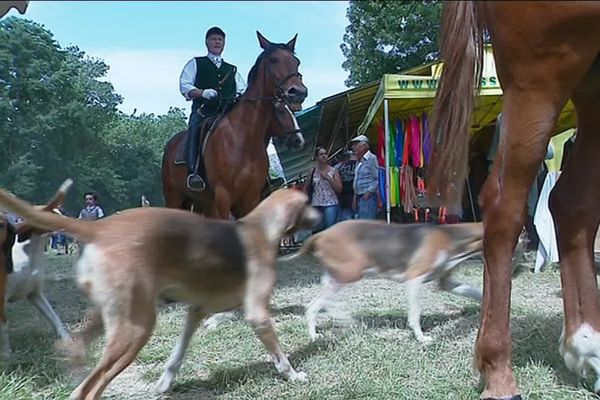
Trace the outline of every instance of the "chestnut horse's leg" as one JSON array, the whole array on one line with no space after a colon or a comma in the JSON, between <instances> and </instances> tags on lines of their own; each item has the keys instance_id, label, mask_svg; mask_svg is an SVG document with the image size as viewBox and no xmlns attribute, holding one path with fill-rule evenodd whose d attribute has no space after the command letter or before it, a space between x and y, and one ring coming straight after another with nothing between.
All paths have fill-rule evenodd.
<instances>
[{"instance_id":1,"label":"chestnut horse's leg","mask_svg":"<svg viewBox=\"0 0 600 400\"><path fill-rule=\"evenodd\" d=\"M525 206L528 194L541 162L544 158L554 122L558 116L563 104L552 101L541 93L533 101L531 94L509 89L504 92L503 123L498 154L491 173L485 183L480 199L484 217L484 288L481 316L481 323L476 344L475 363L486 379L486 386L481 398L502 399L518 399L518 389L512 373L512 356L510 326L510 302L512 267L511 259L516 242L525 221Z\"/></svg>"},{"instance_id":2,"label":"chestnut horse's leg","mask_svg":"<svg viewBox=\"0 0 600 400\"><path fill-rule=\"evenodd\" d=\"M241 198L233 205L231 210L236 219L242 218L249 213L260 203L261 199L260 189L252 188L247 188L246 195ZM251 195L254 191L255 195Z\"/></svg>"},{"instance_id":3,"label":"chestnut horse's leg","mask_svg":"<svg viewBox=\"0 0 600 400\"><path fill-rule=\"evenodd\" d=\"M186 198L184 194L178 191L174 190L164 191L165 207L170 208L181 209L185 209Z\"/></svg>"},{"instance_id":4,"label":"chestnut horse's leg","mask_svg":"<svg viewBox=\"0 0 600 400\"><path fill-rule=\"evenodd\" d=\"M482 2L477 4L488 8L489 23L488 28L492 36L497 70L504 91L503 108L503 134L492 173L486 182L481 197L484 220L484 291L481 315L481 324L477 339L475 360L487 383L481 397L495 399L518 398L518 389L512 373L512 355L510 323L511 257L520 231L525 221L526 200L533 181L547 150L547 146L559 113L585 76L598 54L597 41L586 40L600 32L589 20L589 12L572 13L568 22L563 21L566 14L536 2L527 3L529 17L523 7L520 14L509 2ZM547 29L552 24L565 28L561 35L549 35ZM545 12L545 18L529 19L537 13ZM573 25L579 24L590 29L569 29Z\"/></svg>"},{"instance_id":5,"label":"chestnut horse's leg","mask_svg":"<svg viewBox=\"0 0 600 400\"><path fill-rule=\"evenodd\" d=\"M216 218L227 220L229 219L232 204L230 192L222 185L218 185L215 189L215 197L214 201L216 214Z\"/></svg>"},{"instance_id":6,"label":"chestnut horse's leg","mask_svg":"<svg viewBox=\"0 0 600 400\"><path fill-rule=\"evenodd\" d=\"M600 218L600 160L597 155L600 150L600 115L597 108L600 103L600 57L580 85L573 98L573 102L577 111L578 131L574 150L565 169L557 183L550 199L551 209L557 230L565 315L563 333L561 337L560 350L568 367L581 374L590 369L600 376L600 304L597 292L596 272L593 255L593 246ZM600 378L595 383L595 392L600 391Z\"/></svg>"}]
</instances>

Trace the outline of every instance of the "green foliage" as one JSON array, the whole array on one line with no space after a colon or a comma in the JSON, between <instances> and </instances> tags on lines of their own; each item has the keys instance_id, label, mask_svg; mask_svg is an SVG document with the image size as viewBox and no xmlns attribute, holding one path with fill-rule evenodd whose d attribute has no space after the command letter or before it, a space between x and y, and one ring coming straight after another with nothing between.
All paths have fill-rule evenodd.
<instances>
[{"instance_id":1,"label":"green foliage","mask_svg":"<svg viewBox=\"0 0 600 400\"><path fill-rule=\"evenodd\" d=\"M377 80L385 73L395 73L434 60L437 56L437 36L441 19L441 2L437 1L351 1L347 14L350 23L346 28L341 48L346 60L342 65L350 74L345 83L350 87Z\"/></svg>"},{"instance_id":2,"label":"green foliage","mask_svg":"<svg viewBox=\"0 0 600 400\"><path fill-rule=\"evenodd\" d=\"M105 79L109 68L102 60L91 58L75 46L63 48L54 40L53 35L39 24L23 19L13 17L0 20L0 185L35 203L44 203L66 177L75 179L75 185L67 199L66 208L69 214L76 215L82 206L82 194L89 190L97 191L102 205L107 213L139 205L141 195L145 194L153 204L161 204L160 163L165 142L173 134L186 127L186 119L183 110L171 109L166 115L158 116L151 115L129 116L116 110L122 99Z\"/></svg>"}]
</instances>

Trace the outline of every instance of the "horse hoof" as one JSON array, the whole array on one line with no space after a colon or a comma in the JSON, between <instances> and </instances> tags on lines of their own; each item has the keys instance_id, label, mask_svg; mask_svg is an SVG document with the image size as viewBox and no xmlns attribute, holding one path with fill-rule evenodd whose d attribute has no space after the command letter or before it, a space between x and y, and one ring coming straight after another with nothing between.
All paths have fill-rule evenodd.
<instances>
[{"instance_id":1,"label":"horse hoof","mask_svg":"<svg viewBox=\"0 0 600 400\"><path fill-rule=\"evenodd\" d=\"M559 351L562 356L566 366L571 370L583 377L589 376L590 371L595 372L596 378L594 389L596 392L600 392L600 365L597 361L600 357L600 333L588 324L584 322L570 338L566 338L564 327L559 343Z\"/></svg>"}]
</instances>

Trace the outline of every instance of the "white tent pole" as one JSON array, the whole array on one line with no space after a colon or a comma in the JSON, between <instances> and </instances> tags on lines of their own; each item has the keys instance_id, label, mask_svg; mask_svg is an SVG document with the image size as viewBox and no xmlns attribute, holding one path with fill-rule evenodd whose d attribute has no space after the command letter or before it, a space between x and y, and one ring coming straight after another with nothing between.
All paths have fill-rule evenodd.
<instances>
[{"instance_id":1,"label":"white tent pole","mask_svg":"<svg viewBox=\"0 0 600 400\"><path fill-rule=\"evenodd\" d=\"M388 225L391 221L390 190L390 181L389 158L390 153L389 148L390 139L389 122L389 112L388 99L384 97L384 107L385 141L385 176L386 198L386 211L387 221Z\"/></svg>"}]
</instances>

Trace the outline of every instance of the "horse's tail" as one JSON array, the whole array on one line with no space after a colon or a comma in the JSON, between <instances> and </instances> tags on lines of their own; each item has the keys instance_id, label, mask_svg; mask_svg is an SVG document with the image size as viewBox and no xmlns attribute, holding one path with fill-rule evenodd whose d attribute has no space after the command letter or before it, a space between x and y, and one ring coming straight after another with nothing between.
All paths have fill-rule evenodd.
<instances>
[{"instance_id":1,"label":"horse's tail","mask_svg":"<svg viewBox=\"0 0 600 400\"><path fill-rule=\"evenodd\" d=\"M433 205L444 205L452 209L460 205L465 180L467 175L468 159L469 128L475 93L479 91L483 64L483 33L485 28L480 8L474 1L451 1L444 3L441 31L441 56L444 64L435 101L431 124L432 144L432 158L427 170L428 196Z\"/></svg>"}]
</instances>

